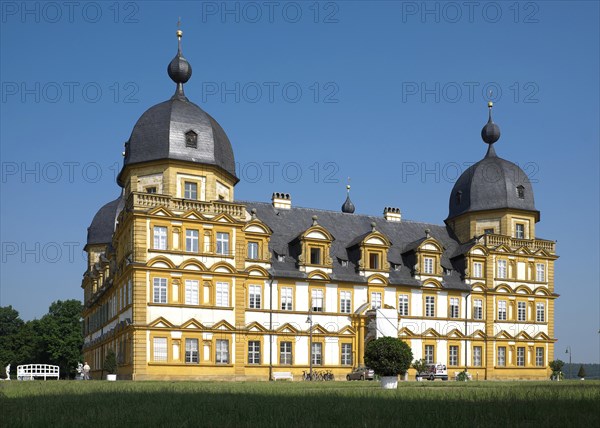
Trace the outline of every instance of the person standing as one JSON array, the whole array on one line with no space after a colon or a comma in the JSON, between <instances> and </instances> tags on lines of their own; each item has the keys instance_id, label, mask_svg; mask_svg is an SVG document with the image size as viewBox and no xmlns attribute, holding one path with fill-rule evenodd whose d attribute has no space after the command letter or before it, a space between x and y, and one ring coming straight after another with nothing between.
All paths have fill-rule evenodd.
<instances>
[{"instance_id":1,"label":"person standing","mask_svg":"<svg viewBox=\"0 0 600 428\"><path fill-rule=\"evenodd\" d=\"M90 373L90 367L87 362L85 362L83 368L84 381L85 380L90 380L89 371Z\"/></svg>"}]
</instances>

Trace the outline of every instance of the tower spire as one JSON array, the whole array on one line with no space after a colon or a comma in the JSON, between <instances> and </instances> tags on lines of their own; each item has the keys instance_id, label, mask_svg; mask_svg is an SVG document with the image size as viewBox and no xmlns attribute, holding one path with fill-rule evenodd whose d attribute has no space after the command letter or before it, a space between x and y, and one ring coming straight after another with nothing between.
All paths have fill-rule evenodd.
<instances>
[{"instance_id":1,"label":"tower spire","mask_svg":"<svg viewBox=\"0 0 600 428\"><path fill-rule=\"evenodd\" d=\"M187 100L184 93L183 86L190 78L192 74L192 67L182 54L182 47L181 40L184 32L180 29L181 21L180 17L177 24L178 29L176 33L178 40L178 51L176 55L169 64L167 69L169 77L177 84L176 92L172 98L177 98Z\"/></svg>"},{"instance_id":2,"label":"tower spire","mask_svg":"<svg viewBox=\"0 0 600 428\"><path fill-rule=\"evenodd\" d=\"M496 155L493 145L500 137L500 129L498 125L493 122L492 115L493 102L489 100L488 105L489 112L488 117L488 121L481 131L481 136L484 142L489 145L486 157L495 157Z\"/></svg>"},{"instance_id":3,"label":"tower spire","mask_svg":"<svg viewBox=\"0 0 600 428\"><path fill-rule=\"evenodd\" d=\"M344 203L341 208L342 213L354 213L355 209L355 207L351 200L349 195L351 186L350 185L350 177L348 177L348 183L346 187L347 191L347 197Z\"/></svg>"}]
</instances>

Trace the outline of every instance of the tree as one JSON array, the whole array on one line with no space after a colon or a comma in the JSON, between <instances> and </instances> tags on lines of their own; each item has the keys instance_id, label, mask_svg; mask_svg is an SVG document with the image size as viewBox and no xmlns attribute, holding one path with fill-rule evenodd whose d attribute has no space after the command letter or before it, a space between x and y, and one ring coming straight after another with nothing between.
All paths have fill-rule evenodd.
<instances>
[{"instance_id":1,"label":"tree","mask_svg":"<svg viewBox=\"0 0 600 428\"><path fill-rule=\"evenodd\" d=\"M20 317L18 312L11 305L4 307L0 307L0 367L4 367L10 363L14 366L17 362L17 353L19 349L17 341L17 338L24 323Z\"/></svg>"},{"instance_id":2,"label":"tree","mask_svg":"<svg viewBox=\"0 0 600 428\"><path fill-rule=\"evenodd\" d=\"M384 337L372 341L367 344L365 352L365 361L366 365L373 369L375 373L381 376L391 376L404 375L407 371L411 364L413 357L411 348L406 343L399 339L391 337Z\"/></svg>"},{"instance_id":3,"label":"tree","mask_svg":"<svg viewBox=\"0 0 600 428\"><path fill-rule=\"evenodd\" d=\"M63 301L59 300L51 304L49 311L40 321L40 329L45 353L49 362L58 365L63 374L74 374L77 364L82 358L81 351L83 343L81 315L82 309L82 305L80 301L72 299Z\"/></svg>"},{"instance_id":4,"label":"tree","mask_svg":"<svg viewBox=\"0 0 600 428\"><path fill-rule=\"evenodd\" d=\"M103 371L105 371L109 374L116 374L117 372L117 363L115 351L111 349L107 352L103 365Z\"/></svg>"},{"instance_id":5,"label":"tree","mask_svg":"<svg viewBox=\"0 0 600 428\"><path fill-rule=\"evenodd\" d=\"M585 370L583 365L580 365L579 372L578 370L577 376L582 379L585 378L586 375Z\"/></svg>"},{"instance_id":6,"label":"tree","mask_svg":"<svg viewBox=\"0 0 600 428\"><path fill-rule=\"evenodd\" d=\"M563 378L562 369L565 363L563 361L559 360L554 360L549 362L549 365L552 371L551 379L555 379L559 380Z\"/></svg>"},{"instance_id":7,"label":"tree","mask_svg":"<svg viewBox=\"0 0 600 428\"><path fill-rule=\"evenodd\" d=\"M424 373L427 369L428 366L424 359L418 359L420 360L415 360L412 364L412 368L416 370L417 374L417 377L420 373Z\"/></svg>"}]
</instances>

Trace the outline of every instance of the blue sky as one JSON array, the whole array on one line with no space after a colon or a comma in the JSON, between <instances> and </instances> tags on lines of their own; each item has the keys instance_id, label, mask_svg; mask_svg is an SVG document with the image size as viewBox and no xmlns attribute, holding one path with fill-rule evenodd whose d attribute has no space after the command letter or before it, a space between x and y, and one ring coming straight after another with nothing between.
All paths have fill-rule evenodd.
<instances>
[{"instance_id":1,"label":"blue sky","mask_svg":"<svg viewBox=\"0 0 600 428\"><path fill-rule=\"evenodd\" d=\"M381 215L384 206L401 207L404 218L441 224L447 214L449 193L459 173L483 157L486 148L479 135L486 120L489 89L495 102L494 117L503 134L496 146L497 154L522 166L533 181L537 208L542 212L536 235L558 241L556 325L557 357L568 360L564 348L571 345L574 362L599 362L599 340L599 11L597 2L272 2L77 2L1 2L1 97L0 149L2 166L0 206L2 253L0 280L0 305L14 305L25 319L40 317L55 299L81 298L80 280L86 266L82 253L88 225L99 207L119 195L115 179L122 162L121 152L135 122L147 108L170 97L175 87L166 74L166 66L176 52L176 22L181 15L184 53L194 68L185 93L220 122L233 144L241 182L236 186L236 199L268 201L273 191L290 192L294 205L338 210L344 200L346 179L351 176L352 198L359 213Z\"/></svg>"}]
</instances>

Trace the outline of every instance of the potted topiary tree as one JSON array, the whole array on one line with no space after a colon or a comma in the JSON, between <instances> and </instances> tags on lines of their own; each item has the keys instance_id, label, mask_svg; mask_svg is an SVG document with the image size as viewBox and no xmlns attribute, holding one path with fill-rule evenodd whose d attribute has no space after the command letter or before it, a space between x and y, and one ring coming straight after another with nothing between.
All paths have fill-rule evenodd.
<instances>
[{"instance_id":1,"label":"potted topiary tree","mask_svg":"<svg viewBox=\"0 0 600 428\"><path fill-rule=\"evenodd\" d=\"M365 364L381 377L381 386L385 389L393 389L397 388L398 380L398 375L404 375L410 366L413 356L410 346L398 338L388 337L384 337L372 341L367 344L365 351Z\"/></svg>"},{"instance_id":2,"label":"potted topiary tree","mask_svg":"<svg viewBox=\"0 0 600 428\"><path fill-rule=\"evenodd\" d=\"M111 381L116 381L117 377L117 366L116 355L114 350L110 349L106 354L103 366L103 371L107 371L107 375L106 380Z\"/></svg>"},{"instance_id":3,"label":"potted topiary tree","mask_svg":"<svg viewBox=\"0 0 600 428\"><path fill-rule=\"evenodd\" d=\"M551 380L553 380L560 381L563 377L562 369L565 363L563 361L559 360L554 360L549 363L549 365L552 371Z\"/></svg>"},{"instance_id":4,"label":"potted topiary tree","mask_svg":"<svg viewBox=\"0 0 600 428\"><path fill-rule=\"evenodd\" d=\"M418 359L420 360L415 360L412 364L412 368L416 370L416 380L418 381L422 381L423 379L424 378L420 375L423 373L427 370L427 365L424 359Z\"/></svg>"},{"instance_id":5,"label":"potted topiary tree","mask_svg":"<svg viewBox=\"0 0 600 428\"><path fill-rule=\"evenodd\" d=\"M584 365L580 365L579 372L578 370L577 376L581 379L579 380L584 380L586 375L585 370L583 366Z\"/></svg>"}]
</instances>

